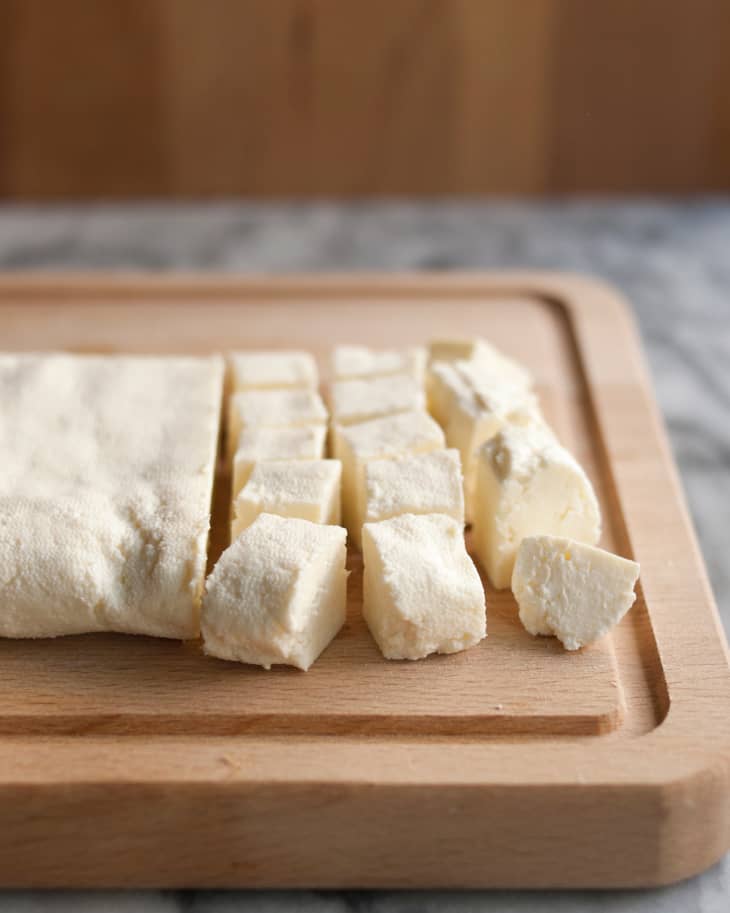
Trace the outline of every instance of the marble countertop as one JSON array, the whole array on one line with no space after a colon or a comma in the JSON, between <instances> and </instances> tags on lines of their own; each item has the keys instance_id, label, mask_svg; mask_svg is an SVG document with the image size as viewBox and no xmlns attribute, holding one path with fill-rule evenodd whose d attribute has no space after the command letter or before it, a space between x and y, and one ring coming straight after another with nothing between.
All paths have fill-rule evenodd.
<instances>
[{"instance_id":1,"label":"marble countertop","mask_svg":"<svg viewBox=\"0 0 730 913\"><path fill-rule=\"evenodd\" d=\"M440 203L276 204L159 205L155 204L35 207L0 206L0 270L107 269L270 271L532 268L571 270L596 274L619 287L634 306L653 377L726 631L730 631L730 298L730 198L691 201L616 201ZM382 911L386 913L426 911L531 911L651 913L726 913L730 906L730 856L700 877L662 890L621 892L248 892L0 892L0 913L42 911L227 913L231 911Z\"/></svg>"}]
</instances>

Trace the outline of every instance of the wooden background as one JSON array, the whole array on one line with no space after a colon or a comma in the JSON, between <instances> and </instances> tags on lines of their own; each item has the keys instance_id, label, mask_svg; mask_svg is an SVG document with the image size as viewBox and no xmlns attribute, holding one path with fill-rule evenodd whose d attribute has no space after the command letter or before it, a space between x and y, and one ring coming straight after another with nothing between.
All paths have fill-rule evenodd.
<instances>
[{"instance_id":1,"label":"wooden background","mask_svg":"<svg viewBox=\"0 0 730 913\"><path fill-rule=\"evenodd\" d=\"M730 0L326 0L0 0L0 196L11 198L249 195L619 192L686 192L730 188Z\"/></svg>"}]
</instances>

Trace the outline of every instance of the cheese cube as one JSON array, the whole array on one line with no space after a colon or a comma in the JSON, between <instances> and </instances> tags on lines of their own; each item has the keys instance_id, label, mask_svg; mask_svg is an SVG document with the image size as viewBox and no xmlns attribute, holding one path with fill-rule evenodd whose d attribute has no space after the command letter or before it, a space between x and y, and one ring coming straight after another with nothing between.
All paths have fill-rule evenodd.
<instances>
[{"instance_id":1,"label":"cheese cube","mask_svg":"<svg viewBox=\"0 0 730 913\"><path fill-rule=\"evenodd\" d=\"M600 537L601 522L599 506L591 484L582 468L568 451L560 445L546 425L534 424L522 426L508 426L484 444L479 453L475 504L473 518L474 550L493 585L500 589L509 586L517 549L525 536L542 535L566 536L593 545Z\"/></svg>"},{"instance_id":2,"label":"cheese cube","mask_svg":"<svg viewBox=\"0 0 730 913\"><path fill-rule=\"evenodd\" d=\"M451 516L463 525L464 517L463 484L459 452L455 450L435 450L427 453L404 457L396 460L373 460L364 466L365 498L365 522L376 522L405 513L416 514L444 513Z\"/></svg>"},{"instance_id":3,"label":"cheese cube","mask_svg":"<svg viewBox=\"0 0 730 913\"><path fill-rule=\"evenodd\" d=\"M254 467L249 479L233 503L234 516L232 521L231 534L233 540L262 513L305 519L315 523L338 525L340 521L340 490L342 465L339 460L323 460L307 460L258 462Z\"/></svg>"},{"instance_id":4,"label":"cheese cube","mask_svg":"<svg viewBox=\"0 0 730 913\"><path fill-rule=\"evenodd\" d=\"M364 577L363 582L363 615L378 646L387 659L420 659L432 653L454 653L479 643L486 635L486 608L484 590L478 573L466 550L461 522L442 514L415 515L406 514L376 523L368 523L363 528Z\"/></svg>"},{"instance_id":5,"label":"cheese cube","mask_svg":"<svg viewBox=\"0 0 730 913\"><path fill-rule=\"evenodd\" d=\"M223 382L223 363L221 358L68 355L58 354L0 355L0 459L0 574L2 597L0 636L17 638L50 637L100 631L113 631L173 638L197 638L205 569Z\"/></svg>"},{"instance_id":6,"label":"cheese cube","mask_svg":"<svg viewBox=\"0 0 730 913\"><path fill-rule=\"evenodd\" d=\"M473 377L466 393L457 395L453 399L445 432L448 445L460 450L464 478L466 519L471 520L476 480L476 453L480 445L489 439L504 426L510 424L526 425L543 422L535 395L522 388L503 384L495 378L488 379L482 375Z\"/></svg>"},{"instance_id":7,"label":"cheese cube","mask_svg":"<svg viewBox=\"0 0 730 913\"><path fill-rule=\"evenodd\" d=\"M446 427L453 404L457 396L469 396L470 391L468 383L461 375L454 363L443 361L431 365L428 373L427 394L429 411L442 427Z\"/></svg>"},{"instance_id":8,"label":"cheese cube","mask_svg":"<svg viewBox=\"0 0 730 913\"><path fill-rule=\"evenodd\" d=\"M519 606L520 620L531 634L555 635L568 650L576 650L602 637L619 622L635 601L634 587L639 575L639 564L605 551L567 538L546 536L524 538L518 550L512 578L512 588Z\"/></svg>"},{"instance_id":9,"label":"cheese cube","mask_svg":"<svg viewBox=\"0 0 730 913\"><path fill-rule=\"evenodd\" d=\"M236 496L247 482L254 465L258 462L281 459L286 460L315 460L324 458L327 428L323 425L288 428L280 428L256 425L243 428L239 436L233 463L233 473L232 496Z\"/></svg>"},{"instance_id":10,"label":"cheese cube","mask_svg":"<svg viewBox=\"0 0 730 913\"><path fill-rule=\"evenodd\" d=\"M485 339L477 337L470 339L433 340L429 347L429 363L453 362L459 365L469 363L480 366L485 371L517 386L529 387L532 383L532 378L528 370L521 364L505 355Z\"/></svg>"},{"instance_id":11,"label":"cheese cube","mask_svg":"<svg viewBox=\"0 0 730 913\"><path fill-rule=\"evenodd\" d=\"M430 412L442 425L446 426L453 401L457 397L468 396L471 389L487 386L488 390L496 386L514 387L526 391L532 386L532 378L527 369L517 362L505 356L483 339L461 341L438 341L431 344L431 360L427 376L427 390Z\"/></svg>"},{"instance_id":12,"label":"cheese cube","mask_svg":"<svg viewBox=\"0 0 730 913\"><path fill-rule=\"evenodd\" d=\"M332 355L332 375L337 380L399 374L409 374L419 382L423 382L426 359L426 350L421 347L379 350L357 345L341 345L334 349Z\"/></svg>"},{"instance_id":13,"label":"cheese cube","mask_svg":"<svg viewBox=\"0 0 730 913\"><path fill-rule=\"evenodd\" d=\"M260 351L234 352L229 354L228 359L231 387L234 392L255 389L303 389L316 390L318 383L318 373L316 363L312 355L302 351Z\"/></svg>"},{"instance_id":14,"label":"cheese cube","mask_svg":"<svg viewBox=\"0 0 730 913\"><path fill-rule=\"evenodd\" d=\"M417 410L425 410L426 406L425 396L421 384L409 375L400 374L390 376L361 379L334 381L330 388L330 408L333 421L339 425L346 425L358 423L382 416Z\"/></svg>"},{"instance_id":15,"label":"cheese cube","mask_svg":"<svg viewBox=\"0 0 730 913\"><path fill-rule=\"evenodd\" d=\"M270 668L274 664L287 664L306 671L335 636L346 619L346 532L342 527L321 525L302 520L262 514L223 553L207 580L201 622L204 651L211 656Z\"/></svg>"},{"instance_id":16,"label":"cheese cube","mask_svg":"<svg viewBox=\"0 0 730 913\"><path fill-rule=\"evenodd\" d=\"M342 489L343 517L353 542L358 545L365 511L364 465L373 459L392 459L445 447L443 431L427 413L415 411L390 416L351 426L333 427L335 456L343 462Z\"/></svg>"},{"instance_id":17,"label":"cheese cube","mask_svg":"<svg viewBox=\"0 0 730 913\"><path fill-rule=\"evenodd\" d=\"M228 448L229 458L233 457L242 428L251 426L286 427L325 426L328 414L320 395L316 392L304 390L254 390L235 393L230 397L228 424Z\"/></svg>"}]
</instances>

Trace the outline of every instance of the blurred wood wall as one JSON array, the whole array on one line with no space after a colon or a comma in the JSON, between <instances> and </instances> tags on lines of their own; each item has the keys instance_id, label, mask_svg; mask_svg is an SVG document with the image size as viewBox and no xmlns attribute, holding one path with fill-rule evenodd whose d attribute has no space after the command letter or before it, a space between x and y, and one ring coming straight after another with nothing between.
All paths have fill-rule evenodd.
<instances>
[{"instance_id":1,"label":"blurred wood wall","mask_svg":"<svg viewBox=\"0 0 730 913\"><path fill-rule=\"evenodd\" d=\"M0 0L0 197L17 198L233 195L262 195L613 192L683 192L730 188L730 0L235 0Z\"/></svg>"}]
</instances>

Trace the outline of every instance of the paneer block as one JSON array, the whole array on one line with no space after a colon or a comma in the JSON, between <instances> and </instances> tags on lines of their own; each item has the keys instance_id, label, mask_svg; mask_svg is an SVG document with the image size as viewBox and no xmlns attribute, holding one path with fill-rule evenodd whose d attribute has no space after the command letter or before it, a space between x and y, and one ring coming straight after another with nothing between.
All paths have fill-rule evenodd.
<instances>
[{"instance_id":1,"label":"paneer block","mask_svg":"<svg viewBox=\"0 0 730 913\"><path fill-rule=\"evenodd\" d=\"M327 430L324 425L282 428L254 425L241 429L233 462L232 496L234 499L248 480L254 465L259 462L274 460L316 460L324 458Z\"/></svg>"},{"instance_id":2,"label":"paneer block","mask_svg":"<svg viewBox=\"0 0 730 913\"><path fill-rule=\"evenodd\" d=\"M365 494L365 523L376 522L406 513L415 514L442 513L451 516L463 525L464 517L463 482L459 452L455 449L445 450L434 450L427 453L404 457L394 460L375 460L367 463L364 468Z\"/></svg>"},{"instance_id":3,"label":"paneer block","mask_svg":"<svg viewBox=\"0 0 730 913\"><path fill-rule=\"evenodd\" d=\"M368 523L363 528L364 577L363 582L363 615L378 646L387 659L420 659L432 653L452 653L464 650L480 642L486 635L486 607L484 591L479 575L466 550L462 523L444 514L417 515L406 514L376 523Z\"/></svg>"},{"instance_id":4,"label":"paneer block","mask_svg":"<svg viewBox=\"0 0 730 913\"><path fill-rule=\"evenodd\" d=\"M340 494L342 465L339 460L321 460L305 460L260 462L255 465L247 482L234 501L231 534L233 540L262 513L305 519L315 523L336 525L340 524Z\"/></svg>"},{"instance_id":5,"label":"paneer block","mask_svg":"<svg viewBox=\"0 0 730 913\"><path fill-rule=\"evenodd\" d=\"M346 532L342 527L320 525L304 520L261 514L221 555L206 583L201 624L204 652L218 658L263 666L267 670L274 664L292 665L306 671L333 639L344 623L346 612Z\"/></svg>"},{"instance_id":6,"label":"paneer block","mask_svg":"<svg viewBox=\"0 0 730 913\"><path fill-rule=\"evenodd\" d=\"M383 416L417 410L426 410L426 400L422 385L410 375L400 374L391 376L362 379L335 381L331 384L329 402L332 419L338 426L359 423Z\"/></svg>"},{"instance_id":7,"label":"paneer block","mask_svg":"<svg viewBox=\"0 0 730 913\"><path fill-rule=\"evenodd\" d=\"M235 393L230 397L228 421L228 446L229 460L233 457L242 429L253 426L286 427L325 426L329 415L318 392L304 390L255 390Z\"/></svg>"},{"instance_id":8,"label":"paneer block","mask_svg":"<svg viewBox=\"0 0 730 913\"><path fill-rule=\"evenodd\" d=\"M113 631L174 638L197 638L206 557L223 380L223 363L220 358L47 355L0 355L0 455L0 637L52 637L98 631Z\"/></svg>"},{"instance_id":9,"label":"paneer block","mask_svg":"<svg viewBox=\"0 0 730 913\"><path fill-rule=\"evenodd\" d=\"M536 536L523 539L518 550L512 577L512 588L519 607L520 619L527 630L534 635L555 635L568 650L576 650L602 637L620 621L636 600L634 589L640 570L638 563L568 538L548 536Z\"/></svg>"},{"instance_id":10,"label":"paneer block","mask_svg":"<svg viewBox=\"0 0 730 913\"><path fill-rule=\"evenodd\" d=\"M333 350L331 361L333 379L338 380L400 374L409 374L420 383L423 383L426 360L426 350L422 347L411 347L399 349L376 349L355 345L340 345Z\"/></svg>"},{"instance_id":11,"label":"paneer block","mask_svg":"<svg viewBox=\"0 0 730 913\"><path fill-rule=\"evenodd\" d=\"M445 447L444 432L426 412L407 412L351 426L333 427L335 456L343 462L342 491L343 516L353 543L359 544L365 509L364 467L370 460L399 458L410 454L423 453Z\"/></svg>"},{"instance_id":12,"label":"paneer block","mask_svg":"<svg viewBox=\"0 0 730 913\"><path fill-rule=\"evenodd\" d=\"M593 545L599 540L601 528L600 509L590 481L579 464L543 424L508 426L483 445L478 454L477 484L473 521L473 545L478 559L487 572L493 585L499 589L509 587L517 550L523 537L539 535L565 536Z\"/></svg>"},{"instance_id":13,"label":"paneer block","mask_svg":"<svg viewBox=\"0 0 730 913\"><path fill-rule=\"evenodd\" d=\"M228 359L231 388L234 392L250 390L275 389L295 389L316 390L318 385L318 373L315 360L311 354L303 351L285 351L279 350L267 351L260 350L230 353Z\"/></svg>"}]
</instances>

